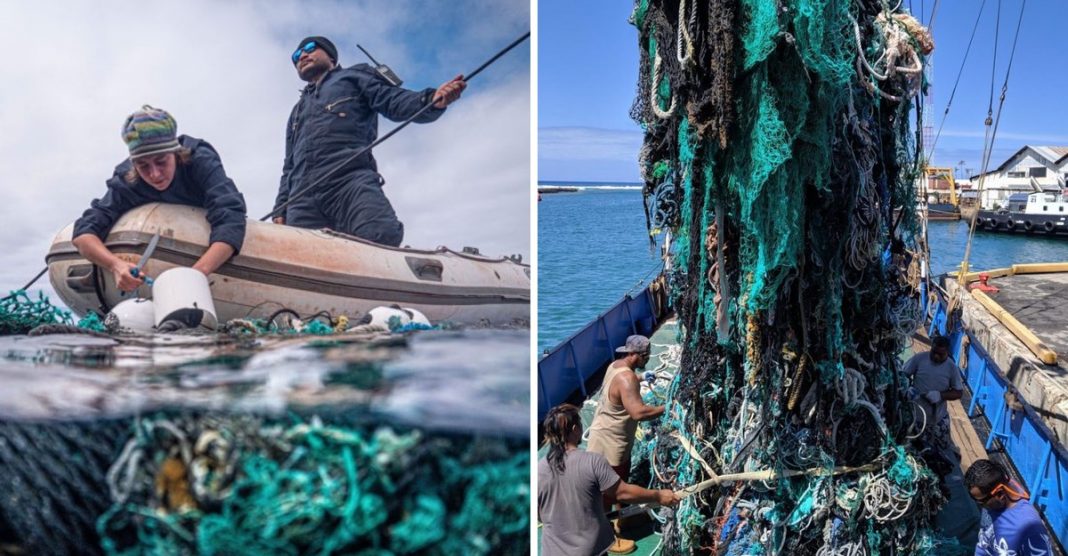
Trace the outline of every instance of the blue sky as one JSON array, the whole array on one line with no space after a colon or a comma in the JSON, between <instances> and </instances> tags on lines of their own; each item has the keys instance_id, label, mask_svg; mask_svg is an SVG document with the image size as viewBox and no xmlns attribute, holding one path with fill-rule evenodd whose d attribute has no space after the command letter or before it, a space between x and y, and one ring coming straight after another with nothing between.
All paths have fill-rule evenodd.
<instances>
[{"instance_id":1,"label":"blue sky","mask_svg":"<svg viewBox=\"0 0 1068 556\"><path fill-rule=\"evenodd\" d=\"M55 233L78 217L94 197L103 195L114 167L128 155L118 133L125 116L147 102L174 114L180 132L208 140L220 153L226 171L244 195L252 220L266 214L273 206L283 159L285 123L303 85L288 58L303 35L324 35L334 40L345 67L367 60L356 48L357 42L394 69L411 89L434 87L477 66L532 27L529 0L460 0L450 3L406 0L227 2L188 0L179 3L127 1L101 3L7 3L0 21L0 49L11 54L0 59L0 137L1 249L5 254L0 280L6 290L21 286L40 269ZM490 256L530 252L530 44L528 40L481 73L458 102L433 124L410 126L374 150L388 195L405 227L405 243L421 248L474 246ZM378 127L382 135L396 124L383 119Z\"/></svg>"},{"instance_id":2,"label":"blue sky","mask_svg":"<svg viewBox=\"0 0 1068 556\"><path fill-rule=\"evenodd\" d=\"M585 181L638 181L636 156L641 143L641 131L628 115L635 88L638 60L637 31L627 23L632 6L629 2L578 2L559 0L539 0L538 105L538 180ZM1023 145L1068 145L1068 105L1061 100L1068 83L1059 55L1064 49L1065 24L1068 20L1068 3L1064 0L1028 0L990 166L995 167ZM961 161L976 174L979 170L995 49L993 39L999 0L986 0L978 30L932 162L941 166L957 167ZM939 10L934 19L933 94L931 124L937 132L983 0L904 0L904 4L927 23L936 2ZM995 111L1022 0L1002 0L995 80Z\"/></svg>"}]
</instances>

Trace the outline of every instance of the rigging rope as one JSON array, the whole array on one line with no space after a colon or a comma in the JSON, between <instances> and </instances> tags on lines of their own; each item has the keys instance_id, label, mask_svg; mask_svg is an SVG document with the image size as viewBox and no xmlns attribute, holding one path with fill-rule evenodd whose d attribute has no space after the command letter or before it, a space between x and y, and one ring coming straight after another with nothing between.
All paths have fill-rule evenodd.
<instances>
[{"instance_id":1,"label":"rigging rope","mask_svg":"<svg viewBox=\"0 0 1068 556\"><path fill-rule=\"evenodd\" d=\"M1008 84L1020 31L1024 12L1026 5L1026 0L1022 0L1019 15L999 100L997 114L991 130L992 95L986 122L988 140L984 139L984 148L982 166L977 194L981 203L989 166L990 159L1008 88ZM964 255L958 276L959 281L964 285L964 277L968 272L972 243L976 227L978 210L969 222L969 232ZM958 298L954 297L950 302L949 311L952 312L958 302ZM991 91L993 92L994 82L992 74ZM963 289L961 289L959 294L963 296ZM999 15L1000 13L1000 0L999 1Z\"/></svg>"},{"instance_id":2,"label":"rigging rope","mask_svg":"<svg viewBox=\"0 0 1068 556\"><path fill-rule=\"evenodd\" d=\"M944 112L941 123L929 149L926 157L929 161L933 156L934 151L939 139L947 118L963 73L964 67L969 55L983 11L985 6L986 0L982 0L979 9L961 64Z\"/></svg>"}]
</instances>

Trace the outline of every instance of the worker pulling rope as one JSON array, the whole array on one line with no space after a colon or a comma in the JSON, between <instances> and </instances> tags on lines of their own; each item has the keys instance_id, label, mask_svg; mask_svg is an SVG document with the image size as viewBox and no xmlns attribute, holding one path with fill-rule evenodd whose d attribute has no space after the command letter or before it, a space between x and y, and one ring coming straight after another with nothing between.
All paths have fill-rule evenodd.
<instances>
[{"instance_id":1,"label":"worker pulling rope","mask_svg":"<svg viewBox=\"0 0 1068 556\"><path fill-rule=\"evenodd\" d=\"M923 317L915 269L924 250L915 212L918 145L909 125L913 98L924 90L923 66L933 47L930 33L914 18L882 0L835 2L828 0L714 0L702 3L638 0L631 20L639 31L641 69L632 115L646 132L640 158L649 231L670 233L669 275L672 300L680 321L681 366L665 392L648 392L666 399L664 418L644 431L636 451L650 463L653 486L688 493L677 509L663 512L663 553L791 554L945 554L955 545L931 531L934 514L944 501L938 480L913 442L915 405L908 402L898 357Z\"/></svg>"}]
</instances>

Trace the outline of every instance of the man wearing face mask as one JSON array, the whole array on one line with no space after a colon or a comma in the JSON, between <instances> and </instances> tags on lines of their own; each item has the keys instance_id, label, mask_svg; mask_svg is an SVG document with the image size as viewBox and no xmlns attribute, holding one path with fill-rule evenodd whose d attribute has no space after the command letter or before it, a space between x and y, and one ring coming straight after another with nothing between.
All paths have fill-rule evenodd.
<instances>
[{"instance_id":1,"label":"man wearing face mask","mask_svg":"<svg viewBox=\"0 0 1068 556\"><path fill-rule=\"evenodd\" d=\"M399 246L403 238L404 228L382 190L384 179L378 174L376 162L370 150L328 177L324 176L357 151L374 142L378 134L378 114L394 121L403 121L413 116L424 106L433 101L433 106L415 119L415 123L429 123L439 118L449 104L459 98L466 85L460 75L438 88L413 91L395 85L366 63L344 68L338 63L338 50L328 38L311 35L301 40L291 57L299 78L307 83L287 122L285 158L275 205L274 222L305 228L328 228L384 245ZM302 192L316 183L314 191ZM292 196L293 201L282 209Z\"/></svg>"},{"instance_id":2,"label":"man wearing face mask","mask_svg":"<svg viewBox=\"0 0 1068 556\"><path fill-rule=\"evenodd\" d=\"M145 282L130 271L136 266L115 256L103 243L115 222L130 209L153 202L173 203L205 208L211 230L208 249L191 267L208 276L241 249L244 240L246 224L246 206L242 195L224 171L219 155L208 142L186 135L178 135L176 120L166 111L146 105L126 118L121 135L129 150L129 158L118 165L107 183L108 190L105 195L92 201L91 205L75 223L72 242L81 254L98 266L111 271L116 284L122 291L132 291Z\"/></svg>"},{"instance_id":3,"label":"man wearing face mask","mask_svg":"<svg viewBox=\"0 0 1068 556\"><path fill-rule=\"evenodd\" d=\"M937 336L932 339L931 352L915 354L905 365L904 372L912 381L910 392L914 393L915 403L923 410L925 423L924 440L948 461L955 465L959 458L959 452L951 439L949 416L946 402L950 400L958 400L962 397L963 389L960 369L953 360L949 358L949 339L944 336Z\"/></svg>"}]
</instances>

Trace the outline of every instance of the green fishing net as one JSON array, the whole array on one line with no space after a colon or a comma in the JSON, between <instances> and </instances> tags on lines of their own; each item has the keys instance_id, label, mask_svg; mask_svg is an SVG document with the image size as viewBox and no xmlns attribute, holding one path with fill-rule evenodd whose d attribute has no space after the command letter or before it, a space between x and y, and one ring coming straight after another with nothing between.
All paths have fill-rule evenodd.
<instances>
[{"instance_id":1,"label":"green fishing net","mask_svg":"<svg viewBox=\"0 0 1068 556\"><path fill-rule=\"evenodd\" d=\"M652 464L652 485L677 489L708 479L706 465L718 474L763 470L814 470L813 475L768 481L730 483L690 496L664 518L664 553L789 554L935 554L942 545L930 526L944 498L919 446L911 442L912 408L903 398L899 356L922 319L916 269L923 255L914 212L918 146L914 141L912 100L923 88L921 69L931 38L917 21L884 1L789 0L639 0L631 20L639 30L641 69L632 115L646 131L640 159L649 232L671 234L670 293L680 321L681 368L668 388L665 418L645 436L638 450ZM830 470L842 465L862 469L834 474Z\"/></svg>"},{"instance_id":2,"label":"green fishing net","mask_svg":"<svg viewBox=\"0 0 1068 556\"><path fill-rule=\"evenodd\" d=\"M524 440L448 435L378 426L322 422L319 417L266 418L257 416L158 412L141 418L100 422L0 423L0 468L13 482L0 499L0 533L31 553L132 555L137 554L258 554L360 554L381 556L416 554L524 554L528 547L529 461Z\"/></svg>"}]
</instances>

